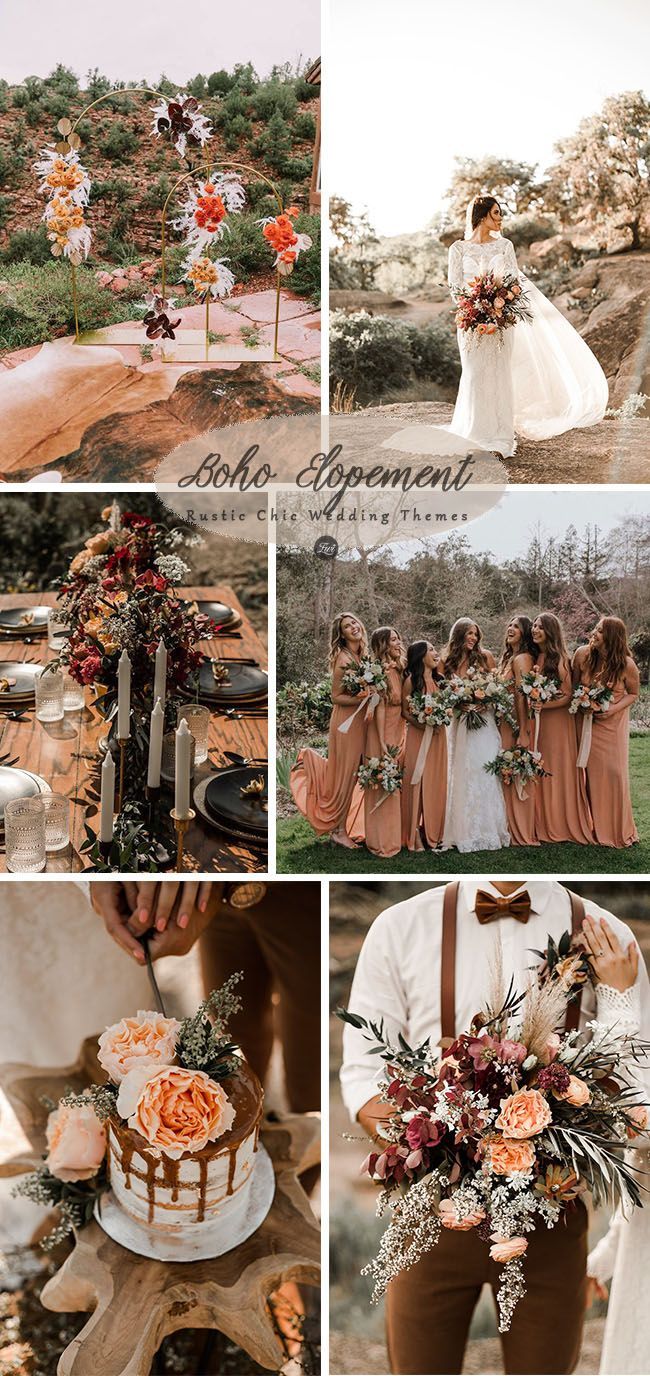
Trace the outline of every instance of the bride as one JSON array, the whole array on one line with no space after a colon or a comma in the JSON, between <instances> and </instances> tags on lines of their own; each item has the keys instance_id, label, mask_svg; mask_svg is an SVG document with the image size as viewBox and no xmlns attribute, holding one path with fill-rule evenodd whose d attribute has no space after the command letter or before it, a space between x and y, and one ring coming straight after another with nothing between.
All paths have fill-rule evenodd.
<instances>
[{"instance_id":1,"label":"bride","mask_svg":"<svg viewBox=\"0 0 650 1376\"><path fill-rule=\"evenodd\" d=\"M488 708L485 713L485 722L480 728L469 731L465 722L454 718L449 731L449 761L447 807L443 844L447 848L453 847L463 853L485 850L497 850L511 845L501 783L495 776L485 772L483 765L494 759L501 748L501 739L493 711ZM482 648L480 626L469 618L461 618L452 625L448 644L442 653L440 666L446 677L465 677L471 668L482 671L495 669L494 657Z\"/></svg>"},{"instance_id":2,"label":"bride","mask_svg":"<svg viewBox=\"0 0 650 1376\"><path fill-rule=\"evenodd\" d=\"M602 420L608 401L608 386L602 368L581 336L518 268L513 242L501 236L502 215L498 201L491 194L474 197L467 209L465 239L454 242L449 250L448 283L454 301L472 279L490 272L498 279L510 275L518 276L533 320L522 320L505 330L472 338L474 331L457 331L463 371L450 431L506 458L516 451L515 434L527 439L543 440L572 429L590 426Z\"/></svg>"}]
</instances>

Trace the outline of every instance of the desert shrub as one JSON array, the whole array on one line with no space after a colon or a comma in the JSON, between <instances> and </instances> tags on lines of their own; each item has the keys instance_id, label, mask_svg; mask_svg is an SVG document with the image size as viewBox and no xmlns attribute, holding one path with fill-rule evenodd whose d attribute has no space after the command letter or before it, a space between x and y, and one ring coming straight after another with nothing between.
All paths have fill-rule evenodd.
<instances>
[{"instance_id":1,"label":"desert shrub","mask_svg":"<svg viewBox=\"0 0 650 1376\"><path fill-rule=\"evenodd\" d=\"M312 240L312 248L300 254L293 272L287 280L288 287L297 294L306 297L316 305L320 303L321 278L320 269L320 247L321 225L319 216L302 213L295 221L297 230L308 234Z\"/></svg>"},{"instance_id":2,"label":"desert shrub","mask_svg":"<svg viewBox=\"0 0 650 1376\"><path fill-rule=\"evenodd\" d=\"M111 84L110 79L101 74L98 68L96 68L88 71L86 78L86 94L89 100L94 100L111 90Z\"/></svg>"},{"instance_id":3,"label":"desert shrub","mask_svg":"<svg viewBox=\"0 0 650 1376\"><path fill-rule=\"evenodd\" d=\"M121 178L114 177L101 181L94 181L91 187L89 200L91 204L104 200L111 201L118 205L124 204L133 194L133 189L129 183Z\"/></svg>"},{"instance_id":4,"label":"desert shrub","mask_svg":"<svg viewBox=\"0 0 650 1376\"><path fill-rule=\"evenodd\" d=\"M200 73L188 81L186 88L187 92L197 99L201 100L205 96L207 88L206 78Z\"/></svg>"},{"instance_id":5,"label":"desert shrub","mask_svg":"<svg viewBox=\"0 0 650 1376\"><path fill-rule=\"evenodd\" d=\"M51 90L46 94L42 103L42 108L51 116L53 120L58 120L64 116L69 116L70 110L70 101L64 94L56 90Z\"/></svg>"},{"instance_id":6,"label":"desert shrub","mask_svg":"<svg viewBox=\"0 0 650 1376\"><path fill-rule=\"evenodd\" d=\"M131 130L114 124L99 145L101 153L110 161L120 164L128 162L131 156L138 147L139 140L135 133Z\"/></svg>"},{"instance_id":7,"label":"desert shrub","mask_svg":"<svg viewBox=\"0 0 650 1376\"><path fill-rule=\"evenodd\" d=\"M423 326L407 325L406 329L415 378L431 380L444 385L451 385L458 381L460 367L455 336L443 320L434 320Z\"/></svg>"},{"instance_id":8,"label":"desert shrub","mask_svg":"<svg viewBox=\"0 0 650 1376\"><path fill-rule=\"evenodd\" d=\"M234 66L233 71L234 85L241 91L248 95L252 94L258 84L258 77L252 64L249 62L244 64L239 63Z\"/></svg>"},{"instance_id":9,"label":"desert shrub","mask_svg":"<svg viewBox=\"0 0 650 1376\"><path fill-rule=\"evenodd\" d=\"M43 85L54 90L69 99L79 94L79 83L75 73L69 68L59 63L45 80Z\"/></svg>"},{"instance_id":10,"label":"desert shrub","mask_svg":"<svg viewBox=\"0 0 650 1376\"><path fill-rule=\"evenodd\" d=\"M268 122L275 113L279 112L285 119L292 120L297 109L297 100L292 84L275 80L269 80L259 84L253 95L253 106L256 119Z\"/></svg>"},{"instance_id":11,"label":"desert shrub","mask_svg":"<svg viewBox=\"0 0 650 1376\"><path fill-rule=\"evenodd\" d=\"M50 259L49 263L38 266L21 262L3 269L3 277L7 285L0 295L0 337L7 348L25 347L74 332L74 316L70 283L70 270L68 264ZM135 283L130 291L117 298L100 287L91 268L84 268L77 271L77 283L80 325L84 329L91 330L129 318L141 318L141 311L129 304L132 298L141 297L141 284Z\"/></svg>"},{"instance_id":12,"label":"desert shrub","mask_svg":"<svg viewBox=\"0 0 650 1376\"><path fill-rule=\"evenodd\" d=\"M105 102L105 108L110 110L116 114L126 115L134 111L138 99L121 92L117 91Z\"/></svg>"},{"instance_id":13,"label":"desert shrub","mask_svg":"<svg viewBox=\"0 0 650 1376\"><path fill-rule=\"evenodd\" d=\"M9 217L11 206L11 201L9 197L4 195L0 195L0 228L5 226Z\"/></svg>"},{"instance_id":14,"label":"desert shrub","mask_svg":"<svg viewBox=\"0 0 650 1376\"><path fill-rule=\"evenodd\" d=\"M216 124L221 128L227 127L237 116L249 117L250 102L245 93L237 87L233 87L219 106L215 119Z\"/></svg>"},{"instance_id":15,"label":"desert shrub","mask_svg":"<svg viewBox=\"0 0 650 1376\"><path fill-rule=\"evenodd\" d=\"M313 141L316 134L316 122L310 111L304 111L297 114L293 122L293 129L295 134L298 139Z\"/></svg>"},{"instance_id":16,"label":"desert shrub","mask_svg":"<svg viewBox=\"0 0 650 1376\"><path fill-rule=\"evenodd\" d=\"M291 154L293 143L292 130L278 109L273 115L259 140L260 149L270 166L279 171L284 172L286 163Z\"/></svg>"},{"instance_id":17,"label":"desert shrub","mask_svg":"<svg viewBox=\"0 0 650 1376\"><path fill-rule=\"evenodd\" d=\"M259 212L259 217L275 213L277 206L274 196L265 182L259 180L250 182L246 187L247 197L247 204L251 211Z\"/></svg>"},{"instance_id":18,"label":"desert shrub","mask_svg":"<svg viewBox=\"0 0 650 1376\"><path fill-rule=\"evenodd\" d=\"M172 183L169 176L163 173L158 178L156 182L149 185L142 197L142 205L151 209L162 209L165 201L171 189Z\"/></svg>"},{"instance_id":19,"label":"desert shrub","mask_svg":"<svg viewBox=\"0 0 650 1376\"><path fill-rule=\"evenodd\" d=\"M249 119L243 114L238 114L222 126L222 130L224 143L227 149L232 151L238 147L239 143L249 137L252 131L252 125Z\"/></svg>"},{"instance_id":20,"label":"desert shrub","mask_svg":"<svg viewBox=\"0 0 650 1376\"><path fill-rule=\"evenodd\" d=\"M303 103L312 101L320 92L320 85L313 85L307 82L303 76L297 78L294 84L294 89L298 100Z\"/></svg>"},{"instance_id":21,"label":"desert shrub","mask_svg":"<svg viewBox=\"0 0 650 1376\"><path fill-rule=\"evenodd\" d=\"M223 257L227 259L230 267L238 281L246 282L251 276L269 269L272 263L269 247L260 230L253 215L241 214L229 218L230 233L223 239Z\"/></svg>"},{"instance_id":22,"label":"desert shrub","mask_svg":"<svg viewBox=\"0 0 650 1376\"><path fill-rule=\"evenodd\" d=\"M332 689L331 676L327 676L315 684L304 681L299 683L289 682L277 692L277 717L278 729L285 738L290 738L299 733L302 728L310 727L323 732L328 730L332 707L331 691Z\"/></svg>"},{"instance_id":23,"label":"desert shrub","mask_svg":"<svg viewBox=\"0 0 650 1376\"><path fill-rule=\"evenodd\" d=\"M20 86L13 89L12 96L12 107L19 109L24 109L28 102L29 98L25 87Z\"/></svg>"},{"instance_id":24,"label":"desert shrub","mask_svg":"<svg viewBox=\"0 0 650 1376\"><path fill-rule=\"evenodd\" d=\"M27 123L30 127L36 127L41 121L43 113L41 105L38 100L28 100L25 109L25 115Z\"/></svg>"},{"instance_id":25,"label":"desert shrub","mask_svg":"<svg viewBox=\"0 0 650 1376\"><path fill-rule=\"evenodd\" d=\"M529 247L532 243L552 237L557 231L557 224L553 217L528 214L509 218L505 227L507 237L511 239L516 248L521 247Z\"/></svg>"},{"instance_id":26,"label":"desert shrub","mask_svg":"<svg viewBox=\"0 0 650 1376\"><path fill-rule=\"evenodd\" d=\"M207 89L210 96L227 95L235 83L236 78L228 73L224 68L216 72L211 73L207 80Z\"/></svg>"},{"instance_id":27,"label":"desert shrub","mask_svg":"<svg viewBox=\"0 0 650 1376\"><path fill-rule=\"evenodd\" d=\"M27 98L27 104L31 101L36 102L40 102L46 89L44 81L35 76L30 76L25 79L24 86Z\"/></svg>"},{"instance_id":28,"label":"desert shrub","mask_svg":"<svg viewBox=\"0 0 650 1376\"><path fill-rule=\"evenodd\" d=\"M294 180L296 183L300 183L311 178L312 168L312 161L310 157L300 157L296 158L288 158L282 165L282 169L283 173Z\"/></svg>"},{"instance_id":29,"label":"desert shrub","mask_svg":"<svg viewBox=\"0 0 650 1376\"><path fill-rule=\"evenodd\" d=\"M4 79L0 79L0 113L5 113L9 106L9 88L8 84Z\"/></svg>"},{"instance_id":30,"label":"desert shrub","mask_svg":"<svg viewBox=\"0 0 650 1376\"><path fill-rule=\"evenodd\" d=\"M382 396L389 390L394 391L406 386L413 376L412 357L406 328L402 323L361 310L350 314L341 311L333 313L330 324L330 370L332 386L344 384L353 390L360 404L369 404Z\"/></svg>"},{"instance_id":31,"label":"desert shrub","mask_svg":"<svg viewBox=\"0 0 650 1376\"><path fill-rule=\"evenodd\" d=\"M37 230L18 230L11 234L7 243L0 253L0 261L10 264L15 263L27 263L38 266L52 261L51 247L43 224Z\"/></svg>"}]
</instances>

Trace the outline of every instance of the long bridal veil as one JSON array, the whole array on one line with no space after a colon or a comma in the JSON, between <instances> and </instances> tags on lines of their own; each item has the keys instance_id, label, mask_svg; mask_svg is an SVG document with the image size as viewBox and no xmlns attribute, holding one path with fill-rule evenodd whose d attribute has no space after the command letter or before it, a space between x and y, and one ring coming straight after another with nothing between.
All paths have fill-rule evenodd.
<instances>
[{"instance_id":1,"label":"long bridal veil","mask_svg":"<svg viewBox=\"0 0 650 1376\"><path fill-rule=\"evenodd\" d=\"M588 427L602 421L608 402L608 384L600 364L581 336L557 309L524 274L520 274L533 317L531 323L520 322L512 329L513 343L511 358L515 432L524 438L540 440L547 439L573 429Z\"/></svg>"}]
</instances>

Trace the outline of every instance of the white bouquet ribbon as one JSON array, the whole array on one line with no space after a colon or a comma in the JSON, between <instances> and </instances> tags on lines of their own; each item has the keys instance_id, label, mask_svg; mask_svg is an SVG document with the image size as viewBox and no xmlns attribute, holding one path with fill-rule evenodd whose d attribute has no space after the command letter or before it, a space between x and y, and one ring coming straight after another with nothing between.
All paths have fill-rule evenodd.
<instances>
[{"instance_id":1,"label":"white bouquet ribbon","mask_svg":"<svg viewBox=\"0 0 650 1376\"><path fill-rule=\"evenodd\" d=\"M535 725L533 751L538 752L538 746L540 727L540 721L541 713L538 709L534 714Z\"/></svg>"},{"instance_id":2,"label":"white bouquet ribbon","mask_svg":"<svg viewBox=\"0 0 650 1376\"><path fill-rule=\"evenodd\" d=\"M585 768L589 758L592 740L593 716L592 710L585 712L577 761L577 768Z\"/></svg>"},{"instance_id":3,"label":"white bouquet ribbon","mask_svg":"<svg viewBox=\"0 0 650 1376\"><path fill-rule=\"evenodd\" d=\"M518 798L521 802L526 801L528 796L527 789L527 780L525 780L520 776L516 776L514 780L514 785Z\"/></svg>"},{"instance_id":4,"label":"white bouquet ribbon","mask_svg":"<svg viewBox=\"0 0 650 1376\"><path fill-rule=\"evenodd\" d=\"M419 785L423 776L424 769L433 737L434 727L428 724L424 729L421 743L416 761L413 777L411 781L411 786L415 787Z\"/></svg>"},{"instance_id":5,"label":"white bouquet ribbon","mask_svg":"<svg viewBox=\"0 0 650 1376\"><path fill-rule=\"evenodd\" d=\"M380 700L379 694L373 693L369 699L363 698L353 713L342 723L338 726L338 732L345 734L349 731L353 721L361 710L366 707L366 721L371 719Z\"/></svg>"}]
</instances>

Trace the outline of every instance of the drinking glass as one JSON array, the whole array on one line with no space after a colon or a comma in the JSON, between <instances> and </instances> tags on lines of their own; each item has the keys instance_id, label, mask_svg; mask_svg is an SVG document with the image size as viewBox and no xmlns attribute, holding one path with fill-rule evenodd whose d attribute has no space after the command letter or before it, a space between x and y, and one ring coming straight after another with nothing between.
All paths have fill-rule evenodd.
<instances>
[{"instance_id":1,"label":"drinking glass","mask_svg":"<svg viewBox=\"0 0 650 1376\"><path fill-rule=\"evenodd\" d=\"M63 697L63 674L58 670L51 670L46 667L36 680L35 686L36 714L37 720L48 723L62 720L64 716Z\"/></svg>"},{"instance_id":2,"label":"drinking glass","mask_svg":"<svg viewBox=\"0 0 650 1376\"><path fill-rule=\"evenodd\" d=\"M85 703L84 687L73 679L67 671L63 671L63 706L64 712L74 712L83 710Z\"/></svg>"},{"instance_id":3,"label":"drinking glass","mask_svg":"<svg viewBox=\"0 0 650 1376\"><path fill-rule=\"evenodd\" d=\"M45 825L45 810L43 804L43 796L12 800L6 803L4 812L6 863L8 872L38 873L45 868L46 860Z\"/></svg>"},{"instance_id":4,"label":"drinking glass","mask_svg":"<svg viewBox=\"0 0 650 1376\"><path fill-rule=\"evenodd\" d=\"M175 782L175 731L164 734L161 762L161 779L169 785L173 786ZM193 736L190 751L190 759L191 773L193 773L196 761L195 755L196 743Z\"/></svg>"},{"instance_id":5,"label":"drinking glass","mask_svg":"<svg viewBox=\"0 0 650 1376\"><path fill-rule=\"evenodd\" d=\"M70 633L70 629L65 619L54 609L50 609L48 616L48 646L57 652L65 648Z\"/></svg>"},{"instance_id":6,"label":"drinking glass","mask_svg":"<svg viewBox=\"0 0 650 1376\"><path fill-rule=\"evenodd\" d=\"M210 711L208 707L195 704L191 704L178 709L177 726L184 717L195 741L195 764L203 763L208 758L208 732L210 720Z\"/></svg>"},{"instance_id":7,"label":"drinking glass","mask_svg":"<svg viewBox=\"0 0 650 1376\"><path fill-rule=\"evenodd\" d=\"M45 848L47 853L64 849L69 843L70 836L69 825L69 799L63 795L54 793L49 793L42 796L45 819Z\"/></svg>"}]
</instances>

